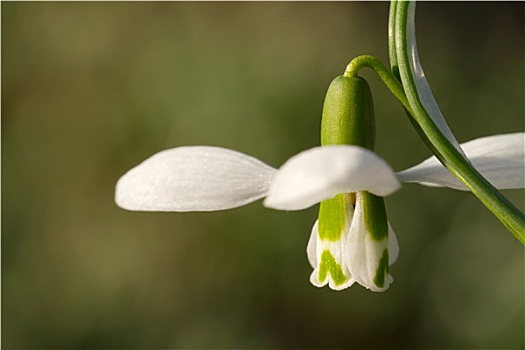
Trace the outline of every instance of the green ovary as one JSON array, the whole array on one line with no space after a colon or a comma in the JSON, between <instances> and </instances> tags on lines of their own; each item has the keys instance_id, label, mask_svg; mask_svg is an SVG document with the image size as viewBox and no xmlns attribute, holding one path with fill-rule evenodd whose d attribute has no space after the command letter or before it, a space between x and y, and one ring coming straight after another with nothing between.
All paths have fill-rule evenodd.
<instances>
[{"instance_id":1,"label":"green ovary","mask_svg":"<svg viewBox=\"0 0 525 350\"><path fill-rule=\"evenodd\" d=\"M388 251L386 248L383 252L382 256L379 263L374 280L375 285L380 288L383 288L385 283L385 279L388 274L389 270L389 256Z\"/></svg>"},{"instance_id":2,"label":"green ovary","mask_svg":"<svg viewBox=\"0 0 525 350\"><path fill-rule=\"evenodd\" d=\"M336 261L332 254L331 254L329 250L324 250L321 256L320 266L319 271L319 279L322 283L327 277L328 273L330 274L333 281L336 286L340 285L347 281L347 278L344 273L340 265Z\"/></svg>"}]
</instances>

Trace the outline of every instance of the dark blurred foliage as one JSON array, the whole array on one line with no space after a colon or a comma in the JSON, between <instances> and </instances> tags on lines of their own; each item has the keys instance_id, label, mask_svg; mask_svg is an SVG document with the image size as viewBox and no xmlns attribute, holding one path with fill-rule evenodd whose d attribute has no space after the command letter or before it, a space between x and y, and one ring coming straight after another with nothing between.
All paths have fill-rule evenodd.
<instances>
[{"instance_id":1,"label":"dark blurred foliage","mask_svg":"<svg viewBox=\"0 0 525 350\"><path fill-rule=\"evenodd\" d=\"M305 248L318 208L293 213L268 210L258 203L234 210L212 213L142 213L120 210L113 202L114 183L125 171L160 149L190 144L209 144L240 150L277 167L296 152L318 145L321 107L328 83L358 54L373 54L388 63L387 36L388 2L206 3L158 2L2 2L2 343L7 348L524 348L523 246L469 193L407 185L386 200L390 221L400 241L401 253L392 270L395 282L386 293L373 293L356 285L340 293L311 286ZM524 3L429 3L418 3L417 30L421 60L435 95L453 131L461 142L489 134L524 131ZM430 154L411 127L401 107L371 71L364 71L374 93L378 129L376 149L397 171L417 163ZM504 191L508 198L523 210L523 191Z\"/></svg>"}]
</instances>

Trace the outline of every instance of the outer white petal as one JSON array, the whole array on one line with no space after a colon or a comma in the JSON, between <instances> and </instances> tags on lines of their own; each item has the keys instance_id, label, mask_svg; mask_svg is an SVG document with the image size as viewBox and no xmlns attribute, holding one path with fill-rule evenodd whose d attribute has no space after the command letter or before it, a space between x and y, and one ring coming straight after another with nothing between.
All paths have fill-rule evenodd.
<instances>
[{"instance_id":1,"label":"outer white petal","mask_svg":"<svg viewBox=\"0 0 525 350\"><path fill-rule=\"evenodd\" d=\"M344 258L352 275L356 282L369 289L378 292L387 290L394 279L388 273L384 278L384 287L378 287L374 281L376 276L380 262L385 250L388 250L389 258L388 265L390 265L396 260L399 249L395 235L389 226L389 237L379 242L373 239L371 234L367 232L361 198L361 194L357 192L357 197L356 206L346 245L348 249Z\"/></svg>"},{"instance_id":2,"label":"outer white petal","mask_svg":"<svg viewBox=\"0 0 525 350\"><path fill-rule=\"evenodd\" d=\"M276 209L285 210L298 210L307 208L323 200L331 198L340 193L346 193L366 190L378 196L387 196L400 188L400 184L390 166L381 158L371 151L357 146L338 145L318 147L304 151L289 159L279 170L272 182L269 193L264 202L265 206Z\"/></svg>"},{"instance_id":3,"label":"outer white petal","mask_svg":"<svg viewBox=\"0 0 525 350\"><path fill-rule=\"evenodd\" d=\"M515 133L513 134L497 135L476 139L466 143L462 144L462 148L472 163L482 175L498 189L516 189L525 187L525 133ZM444 186L460 190L467 190L467 188L440 163L434 156L417 165L402 172L396 173L400 181L407 182L415 182L430 186Z\"/></svg>"},{"instance_id":4,"label":"outer white petal","mask_svg":"<svg viewBox=\"0 0 525 350\"><path fill-rule=\"evenodd\" d=\"M409 66L411 71L414 83L416 87L419 100L433 121L446 138L461 152L461 149L457 141L452 133L441 112L436 101L433 96L431 89L427 81L419 59L416 42L415 23L415 2L411 2L408 9L407 30L407 46L409 54L408 58L409 62Z\"/></svg>"},{"instance_id":5,"label":"outer white petal","mask_svg":"<svg viewBox=\"0 0 525 350\"><path fill-rule=\"evenodd\" d=\"M149 158L128 172L120 178L116 186L115 202L121 207L130 210L153 211L208 211L228 209L247 204L265 196L272 178L276 170L256 159L241 153L223 148L204 146L190 146L166 150L158 153Z\"/></svg>"}]
</instances>

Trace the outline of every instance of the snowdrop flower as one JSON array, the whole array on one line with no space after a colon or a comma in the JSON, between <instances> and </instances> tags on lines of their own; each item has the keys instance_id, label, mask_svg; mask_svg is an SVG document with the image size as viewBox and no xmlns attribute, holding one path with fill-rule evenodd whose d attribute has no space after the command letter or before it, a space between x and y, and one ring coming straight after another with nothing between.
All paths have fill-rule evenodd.
<instances>
[{"instance_id":1,"label":"snowdrop flower","mask_svg":"<svg viewBox=\"0 0 525 350\"><path fill-rule=\"evenodd\" d=\"M413 7L405 13L404 2L399 2L397 7L402 21L396 24L394 30L404 30L409 33L403 36L391 35L394 57L391 62L398 62L403 87L388 70L370 60L371 56L362 56L351 62L343 76L335 77L328 90L324 103L321 130L321 146L304 151L292 157L277 169L247 155L228 149L206 146L180 147L160 152L129 171L121 177L116 186L116 203L124 209L148 211L209 211L235 208L265 197L264 206L280 210L302 210L320 202L319 217L313 226L307 249L308 260L314 269L309 279L313 285L320 287L327 285L333 290L341 290L357 283L373 291L385 291L393 281L388 269L397 259L399 249L396 237L388 221L383 199L400 188L400 182L409 182L432 186L443 186L464 191L468 189L433 157L412 168L397 173L381 158L373 152L375 130L374 111L371 92L367 82L358 76L359 64L375 68L404 106L419 123L426 135L433 135L453 146L456 153L467 156L474 167L497 189L523 188L525 180L524 161L524 133L498 135L475 140L459 146L439 110L424 76L417 54L413 18ZM442 148L437 154L450 165L469 163L465 158L448 160ZM424 105L423 111L413 110Z\"/></svg>"},{"instance_id":2,"label":"snowdrop flower","mask_svg":"<svg viewBox=\"0 0 525 350\"><path fill-rule=\"evenodd\" d=\"M462 190L467 189L433 157L416 166L396 174L386 162L373 152L362 147L346 145L336 145L311 148L292 157L277 170L254 158L236 151L217 147L203 146L178 147L157 153L122 176L117 183L115 201L123 209L143 211L174 211L178 212L223 210L242 206L265 197L264 203L266 207L282 210L301 210L322 201L320 216L325 209L340 220L332 220L326 229L315 222L308 247L308 258L315 270L310 279L315 286L329 285L332 289L339 290L350 286L356 281L369 289L377 291L385 290L392 281L387 267L395 261L398 251L397 242L390 226L385 220L373 220L367 216L366 206L377 206L377 199L392 194L400 188L399 181L418 183L431 186L442 186ZM518 133L481 138L464 144L462 148L473 164L498 189L523 188L525 175L524 164L524 133ZM390 239L380 244L372 244L383 240L369 232L384 232L385 228ZM386 227L379 228L373 227L376 222Z\"/></svg>"}]
</instances>

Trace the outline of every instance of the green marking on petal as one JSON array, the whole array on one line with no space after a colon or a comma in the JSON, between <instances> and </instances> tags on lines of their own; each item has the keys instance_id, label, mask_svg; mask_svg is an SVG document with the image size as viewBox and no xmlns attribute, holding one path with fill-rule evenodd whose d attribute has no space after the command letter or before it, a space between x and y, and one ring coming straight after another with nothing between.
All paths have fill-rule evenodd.
<instances>
[{"instance_id":1,"label":"green marking on petal","mask_svg":"<svg viewBox=\"0 0 525 350\"><path fill-rule=\"evenodd\" d=\"M348 215L348 206L352 204L350 194L340 194L335 197L321 202L319 214L319 227L318 225L319 238L322 240L338 241L343 233L349 220Z\"/></svg>"},{"instance_id":2,"label":"green marking on petal","mask_svg":"<svg viewBox=\"0 0 525 350\"><path fill-rule=\"evenodd\" d=\"M336 286L340 285L347 281L347 278L344 273L340 265L336 261L332 254L331 254L329 250L324 250L321 256L320 266L319 271L319 281L322 282L327 278L328 273L330 274L333 281ZM388 263L388 257L387 260Z\"/></svg>"},{"instance_id":3,"label":"green marking on petal","mask_svg":"<svg viewBox=\"0 0 525 350\"><path fill-rule=\"evenodd\" d=\"M383 288L385 283L385 279L388 274L389 270L389 256L388 249L385 249L382 255L374 278L374 282L377 287L382 288Z\"/></svg>"},{"instance_id":4,"label":"green marking on petal","mask_svg":"<svg viewBox=\"0 0 525 350\"><path fill-rule=\"evenodd\" d=\"M388 227L387 216L383 198L374 195L368 192L361 192L364 220L367 232L371 235L372 239L378 242L388 238Z\"/></svg>"}]
</instances>

